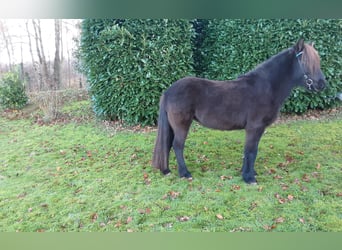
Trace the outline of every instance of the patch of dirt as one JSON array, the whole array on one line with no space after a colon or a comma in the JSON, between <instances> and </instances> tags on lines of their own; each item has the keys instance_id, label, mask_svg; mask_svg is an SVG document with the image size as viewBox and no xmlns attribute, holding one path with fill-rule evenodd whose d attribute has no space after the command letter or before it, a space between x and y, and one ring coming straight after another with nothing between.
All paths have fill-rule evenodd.
<instances>
[{"instance_id":1,"label":"patch of dirt","mask_svg":"<svg viewBox=\"0 0 342 250\"><path fill-rule=\"evenodd\" d=\"M341 119L342 117L342 105L341 105L334 108L325 110L310 110L303 114L299 115L293 114L289 114L281 113L275 123L277 124L288 123L286 122L305 120L311 120L332 119Z\"/></svg>"}]
</instances>

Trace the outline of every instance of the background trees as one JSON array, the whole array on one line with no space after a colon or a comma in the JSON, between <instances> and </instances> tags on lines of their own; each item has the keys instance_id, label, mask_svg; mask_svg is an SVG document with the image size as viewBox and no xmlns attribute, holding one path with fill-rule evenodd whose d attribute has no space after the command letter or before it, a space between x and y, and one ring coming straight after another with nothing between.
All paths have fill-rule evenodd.
<instances>
[{"instance_id":1,"label":"background trees","mask_svg":"<svg viewBox=\"0 0 342 250\"><path fill-rule=\"evenodd\" d=\"M83 80L81 75L73 65L76 65L75 60L74 53L77 47L80 31L79 27L80 20L44 19L45 20L33 19L22 20L0 19L0 74L18 68L22 81L25 81L26 89L30 91L53 90L64 88L68 88L79 87L80 78Z\"/></svg>"},{"instance_id":2,"label":"background trees","mask_svg":"<svg viewBox=\"0 0 342 250\"><path fill-rule=\"evenodd\" d=\"M84 20L81 27L80 20L34 20L18 20L22 23L16 28L10 25L11 20L0 20L0 74L11 70L19 73L19 78L28 91L53 91L65 88L84 88L83 74L87 77L89 90L95 113L105 119L119 119L131 124L156 124L158 105L160 94L176 80L184 76L193 75L214 79L232 79L254 68L256 65L282 50L291 46L301 37L308 41L313 41L321 56L322 69L327 77L329 85L324 92L314 94L296 88L284 106L283 111L301 113L309 109L320 109L332 107L338 103L337 94L342 92L341 59L341 41L342 19L299 19L295 20L277 19L246 19L178 20L156 19L114 19ZM46 28L46 22L50 22L50 28ZM78 73L79 68L84 74Z\"/></svg>"}]
</instances>

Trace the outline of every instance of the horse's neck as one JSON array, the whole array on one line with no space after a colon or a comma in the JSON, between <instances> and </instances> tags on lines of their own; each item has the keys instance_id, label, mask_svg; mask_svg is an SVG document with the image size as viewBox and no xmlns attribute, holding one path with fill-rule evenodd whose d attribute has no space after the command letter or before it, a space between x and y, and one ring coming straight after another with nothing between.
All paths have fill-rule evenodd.
<instances>
[{"instance_id":1,"label":"horse's neck","mask_svg":"<svg viewBox=\"0 0 342 250\"><path fill-rule=\"evenodd\" d=\"M255 72L259 72L260 76L264 78L266 83L271 85L271 88L273 92L274 97L277 101L280 106L290 94L292 89L296 85L293 78L294 72L294 64L293 66L294 61L291 57L291 55L289 52L289 48L272 57L260 65L255 69Z\"/></svg>"}]
</instances>

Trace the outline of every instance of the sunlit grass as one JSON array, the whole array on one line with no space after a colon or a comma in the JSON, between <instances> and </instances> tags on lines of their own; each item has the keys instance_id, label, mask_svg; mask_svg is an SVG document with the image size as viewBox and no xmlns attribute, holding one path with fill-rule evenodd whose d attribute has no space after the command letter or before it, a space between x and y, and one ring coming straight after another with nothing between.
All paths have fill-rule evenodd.
<instances>
[{"instance_id":1,"label":"sunlit grass","mask_svg":"<svg viewBox=\"0 0 342 250\"><path fill-rule=\"evenodd\" d=\"M192 128L186 145L185 158L195 180L189 182L178 178L175 159L172 152L171 164L172 176L164 177L150 166L156 131L136 132L125 131L110 133L94 121L40 126L28 119L10 120L0 117L0 231L160 231L342 231L341 178L342 156L342 119L338 118L316 121L296 121L270 126L262 138L256 163L259 186L244 185L240 175L244 137L243 131L220 132L203 128L195 124ZM76 110L87 103L63 108L69 112L81 116Z\"/></svg>"}]
</instances>

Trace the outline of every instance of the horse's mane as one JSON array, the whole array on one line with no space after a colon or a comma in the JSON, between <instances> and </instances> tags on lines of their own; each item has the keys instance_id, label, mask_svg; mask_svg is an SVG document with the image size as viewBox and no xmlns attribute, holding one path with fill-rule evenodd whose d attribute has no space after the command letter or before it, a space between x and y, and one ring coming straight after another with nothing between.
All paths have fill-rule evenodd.
<instances>
[{"instance_id":1,"label":"horse's mane","mask_svg":"<svg viewBox=\"0 0 342 250\"><path fill-rule=\"evenodd\" d=\"M269 70L269 65L275 62L273 61L278 59L275 59L281 57L285 54L289 53L289 50L291 49L286 49L274 55L269 58L263 62L257 65L256 66L255 68L239 76L238 78L246 77L251 76L263 74L263 72L265 72Z\"/></svg>"},{"instance_id":2,"label":"horse's mane","mask_svg":"<svg viewBox=\"0 0 342 250\"><path fill-rule=\"evenodd\" d=\"M304 44L303 55L302 53L301 60L302 65L303 63L304 68L308 70L310 72L308 73L315 74L320 68L320 58L318 54L318 53L313 46L308 44Z\"/></svg>"},{"instance_id":3,"label":"horse's mane","mask_svg":"<svg viewBox=\"0 0 342 250\"><path fill-rule=\"evenodd\" d=\"M320 58L317 51L315 49L312 45L304 43L304 47L303 52L301 56L301 62L306 70L307 70L309 74L315 74L320 68ZM272 62L278 57L288 53L293 50L290 48L282 51L277 54L274 55L265 61L256 66L255 68L248 72L239 76L238 78L244 77L245 76L249 76L257 74L259 74L268 68L270 62Z\"/></svg>"}]
</instances>

